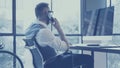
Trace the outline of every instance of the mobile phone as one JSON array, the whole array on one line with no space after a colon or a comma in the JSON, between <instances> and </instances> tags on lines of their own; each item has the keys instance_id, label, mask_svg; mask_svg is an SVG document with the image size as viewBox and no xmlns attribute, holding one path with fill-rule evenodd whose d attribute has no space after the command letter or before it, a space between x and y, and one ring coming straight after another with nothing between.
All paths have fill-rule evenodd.
<instances>
[{"instance_id":1,"label":"mobile phone","mask_svg":"<svg viewBox=\"0 0 120 68\"><path fill-rule=\"evenodd\" d=\"M53 13L52 11L49 11L48 16L49 20L53 23L54 22Z\"/></svg>"}]
</instances>

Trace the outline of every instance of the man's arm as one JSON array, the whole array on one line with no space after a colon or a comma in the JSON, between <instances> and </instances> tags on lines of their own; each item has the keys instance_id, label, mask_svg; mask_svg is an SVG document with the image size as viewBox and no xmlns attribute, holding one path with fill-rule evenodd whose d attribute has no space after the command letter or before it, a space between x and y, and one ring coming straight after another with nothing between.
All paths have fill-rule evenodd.
<instances>
[{"instance_id":1,"label":"man's arm","mask_svg":"<svg viewBox=\"0 0 120 68\"><path fill-rule=\"evenodd\" d=\"M57 19L55 17L54 19L54 25L53 23L54 26L57 30L59 34L62 41L66 42L66 43L69 49L69 44L66 38L65 37L64 33L63 32Z\"/></svg>"},{"instance_id":2,"label":"man's arm","mask_svg":"<svg viewBox=\"0 0 120 68\"><path fill-rule=\"evenodd\" d=\"M55 35L51 32L52 31L47 28L43 29L42 29L37 33L36 37L36 41L37 41L39 45L43 46L47 45L51 47L52 47L57 50L60 50L64 51L68 49L67 44L65 42L58 38L54 36Z\"/></svg>"}]
</instances>

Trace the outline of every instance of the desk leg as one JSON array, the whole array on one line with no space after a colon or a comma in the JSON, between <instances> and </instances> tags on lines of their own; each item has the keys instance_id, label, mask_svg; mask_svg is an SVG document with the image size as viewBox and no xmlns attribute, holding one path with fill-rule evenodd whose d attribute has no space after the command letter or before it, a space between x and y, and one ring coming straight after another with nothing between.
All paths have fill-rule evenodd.
<instances>
[{"instance_id":1,"label":"desk leg","mask_svg":"<svg viewBox=\"0 0 120 68\"><path fill-rule=\"evenodd\" d=\"M94 51L91 51L91 55L93 59L93 68L94 68Z\"/></svg>"},{"instance_id":2,"label":"desk leg","mask_svg":"<svg viewBox=\"0 0 120 68\"><path fill-rule=\"evenodd\" d=\"M91 51L91 55L93 60L93 64L92 67L94 68L94 51ZM84 53L83 51L85 50L81 50L81 54L85 54ZM84 68L83 65L82 68Z\"/></svg>"}]
</instances>

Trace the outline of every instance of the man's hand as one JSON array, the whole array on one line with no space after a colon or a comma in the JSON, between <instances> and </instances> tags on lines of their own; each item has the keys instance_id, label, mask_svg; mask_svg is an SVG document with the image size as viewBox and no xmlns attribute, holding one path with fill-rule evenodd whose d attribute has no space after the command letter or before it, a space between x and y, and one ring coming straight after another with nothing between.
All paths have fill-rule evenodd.
<instances>
[{"instance_id":1,"label":"man's hand","mask_svg":"<svg viewBox=\"0 0 120 68\"><path fill-rule=\"evenodd\" d=\"M61 28L59 22L56 18L52 19L55 21L52 23L53 25L56 29L60 29Z\"/></svg>"}]
</instances>

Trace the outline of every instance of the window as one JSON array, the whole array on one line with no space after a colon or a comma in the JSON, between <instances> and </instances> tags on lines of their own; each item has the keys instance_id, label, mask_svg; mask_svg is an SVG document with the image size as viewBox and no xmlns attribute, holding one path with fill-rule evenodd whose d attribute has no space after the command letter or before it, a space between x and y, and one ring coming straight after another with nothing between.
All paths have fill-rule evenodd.
<instances>
[{"instance_id":1,"label":"window","mask_svg":"<svg viewBox=\"0 0 120 68\"><path fill-rule=\"evenodd\" d=\"M3 43L5 45L4 50L6 50L12 52L13 52L13 36L8 36L6 36L11 34L12 35L11 32L12 34L12 0L0 0L0 38L0 43ZM11 67L12 68L13 66L13 56L10 55L5 53L3 54L4 53L0 53L0 61L3 61L1 62L0 63L0 67L5 68ZM8 34L5 36L1 36L2 35L4 34Z\"/></svg>"}]
</instances>

